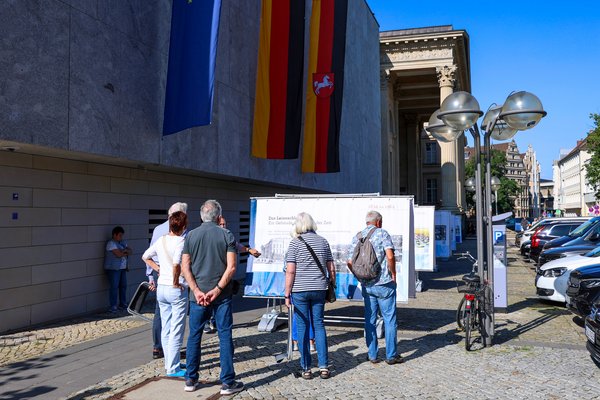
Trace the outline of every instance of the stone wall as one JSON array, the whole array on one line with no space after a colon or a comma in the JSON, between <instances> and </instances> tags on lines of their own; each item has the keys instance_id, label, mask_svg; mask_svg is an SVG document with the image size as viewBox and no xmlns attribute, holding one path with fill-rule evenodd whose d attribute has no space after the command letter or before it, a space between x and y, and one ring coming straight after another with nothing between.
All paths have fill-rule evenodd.
<instances>
[{"instance_id":1,"label":"stone wall","mask_svg":"<svg viewBox=\"0 0 600 400\"><path fill-rule=\"evenodd\" d=\"M290 193L285 188L241 183L139 168L16 153L2 152L0 159L0 211L3 216L0 223L0 332L106 309L108 305L108 284L103 268L104 247L114 225L124 226L125 238L135 253L129 258L128 291L130 297L140 282L145 279L145 266L140 257L148 246L153 226L163 221L169 206L178 200L189 203L188 215L191 229L200 224L200 206L207 198L215 198L221 203L229 228L238 239L240 231L240 213L249 211L250 197L271 196L275 193ZM151 210L163 210L162 219L153 223ZM240 257L240 267L235 277L243 277L245 273L244 259Z\"/></svg>"},{"instance_id":2,"label":"stone wall","mask_svg":"<svg viewBox=\"0 0 600 400\"><path fill-rule=\"evenodd\" d=\"M250 157L260 6L260 1L223 0L219 37L213 119L211 126L193 128L165 138L161 137L171 12L169 0L9 0L0 2L0 24L4 29L0 47L0 148L12 147L13 151L0 151L0 260L0 332L106 309L108 303L107 284L102 265L105 244L114 225L123 225L126 238L135 251L129 276L129 295L144 277L144 266L140 258L148 243L152 226L151 210L166 210L174 201L188 201L192 225L198 222L198 208L208 198L216 198L223 204L229 228L238 236L240 214L248 210L251 196L272 196L276 193L336 192L341 193L379 192L381 187L381 151L379 101L378 25L364 1L349 1L343 115L340 140L341 172L333 174L301 174L300 160L263 160Z\"/></svg>"},{"instance_id":3,"label":"stone wall","mask_svg":"<svg viewBox=\"0 0 600 400\"><path fill-rule=\"evenodd\" d=\"M6 85L0 97L0 140L86 154L159 165L333 192L378 192L381 186L378 25L364 1L349 2L343 113L340 142L341 172L334 174L301 174L300 160L267 160L252 158L250 154L260 11L260 1L224 0L222 4L212 125L194 128L161 138L170 26L170 0L94 0L80 1L36 0L0 2L0 23L6 33L0 45L0 71ZM312 3L307 0L307 14Z\"/></svg>"}]
</instances>

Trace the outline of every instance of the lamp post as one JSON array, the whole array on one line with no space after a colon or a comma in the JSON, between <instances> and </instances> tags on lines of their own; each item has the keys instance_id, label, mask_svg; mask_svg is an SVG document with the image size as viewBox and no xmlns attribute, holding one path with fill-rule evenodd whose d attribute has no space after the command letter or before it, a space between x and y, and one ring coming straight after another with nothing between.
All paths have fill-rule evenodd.
<instances>
[{"instance_id":1,"label":"lamp post","mask_svg":"<svg viewBox=\"0 0 600 400\"><path fill-rule=\"evenodd\" d=\"M491 151L490 138L497 140L511 139L517 131L530 129L537 125L546 114L539 99L529 92L521 91L510 94L502 106L494 105L490 106L483 119L481 127L484 136L483 151L481 141L481 134L476 122L483 114L476 99L469 93L460 91L453 93L444 99L440 108L431 115L426 130L439 141L446 142L456 140L467 129L472 135L474 140L475 156L475 178L465 183L467 187L474 188L476 203L477 259L478 273L482 281L493 287L493 250L491 204L492 181L491 176ZM494 306L491 291L486 291L483 296L485 312L483 318L483 346L491 346L494 334ZM482 184L482 164L485 164L485 178Z\"/></svg>"},{"instance_id":2,"label":"lamp post","mask_svg":"<svg viewBox=\"0 0 600 400\"><path fill-rule=\"evenodd\" d=\"M501 183L500 179L495 176L491 176L491 187L494 192L495 216L496 215L498 215L498 194L497 192L501 185Z\"/></svg>"}]
</instances>

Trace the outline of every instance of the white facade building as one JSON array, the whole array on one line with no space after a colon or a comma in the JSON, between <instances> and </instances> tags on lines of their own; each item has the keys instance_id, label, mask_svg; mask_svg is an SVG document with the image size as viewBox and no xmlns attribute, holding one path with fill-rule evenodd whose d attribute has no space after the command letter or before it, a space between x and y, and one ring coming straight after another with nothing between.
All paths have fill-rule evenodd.
<instances>
[{"instance_id":1,"label":"white facade building","mask_svg":"<svg viewBox=\"0 0 600 400\"><path fill-rule=\"evenodd\" d=\"M595 198L593 189L588 185L585 166L591 155L587 150L586 141L580 139L573 150L559 159L556 163L554 176L555 182L555 193L556 208L562 210L565 215L579 215L583 216L595 213L595 206L597 202Z\"/></svg>"}]
</instances>

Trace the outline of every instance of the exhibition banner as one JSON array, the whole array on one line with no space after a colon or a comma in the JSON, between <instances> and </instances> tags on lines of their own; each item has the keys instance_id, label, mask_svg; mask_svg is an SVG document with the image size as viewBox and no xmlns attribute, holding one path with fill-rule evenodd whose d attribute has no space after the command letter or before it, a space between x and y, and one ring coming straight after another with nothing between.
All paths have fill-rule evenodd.
<instances>
[{"instance_id":1,"label":"exhibition banner","mask_svg":"<svg viewBox=\"0 0 600 400\"><path fill-rule=\"evenodd\" d=\"M413 198L404 196L381 196L357 197L338 195L340 196L284 196L272 198L251 198L250 245L261 252L260 258L248 258L245 291L245 296L273 297L283 297L285 278L284 269L286 253L290 242L296 216L300 212L308 212L317 223L317 233L327 239L331 247L336 270L337 298L343 300L362 300L361 285L347 268L347 261L350 257L352 238L366 226L365 217L368 211L375 210L383 215L383 227L391 236L395 247L397 278L397 302L408 302L409 288L414 292L414 282L410 286L409 279L414 279Z\"/></svg>"},{"instance_id":2,"label":"exhibition banner","mask_svg":"<svg viewBox=\"0 0 600 400\"><path fill-rule=\"evenodd\" d=\"M421 272L424 271L436 271L435 256L435 242L434 238L435 226L435 206L414 206L414 229L415 233L414 237L415 249L415 271Z\"/></svg>"},{"instance_id":3,"label":"exhibition banner","mask_svg":"<svg viewBox=\"0 0 600 400\"><path fill-rule=\"evenodd\" d=\"M450 257L451 249L451 219L452 215L450 211L438 210L435 213L435 237L436 257L448 259ZM453 227L453 220L452 225Z\"/></svg>"},{"instance_id":4,"label":"exhibition banner","mask_svg":"<svg viewBox=\"0 0 600 400\"><path fill-rule=\"evenodd\" d=\"M460 215L454 215L454 228L455 242L458 243L462 243L462 216Z\"/></svg>"}]
</instances>

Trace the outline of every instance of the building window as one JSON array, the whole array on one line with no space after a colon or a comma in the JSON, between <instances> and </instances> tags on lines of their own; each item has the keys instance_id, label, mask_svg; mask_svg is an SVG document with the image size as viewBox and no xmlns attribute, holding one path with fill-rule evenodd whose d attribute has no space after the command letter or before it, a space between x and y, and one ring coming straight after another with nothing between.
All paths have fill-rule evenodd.
<instances>
[{"instance_id":1,"label":"building window","mask_svg":"<svg viewBox=\"0 0 600 400\"><path fill-rule=\"evenodd\" d=\"M433 164L437 163L437 144L433 142L429 142L425 144L425 147L426 154L425 163L427 164Z\"/></svg>"},{"instance_id":2,"label":"building window","mask_svg":"<svg viewBox=\"0 0 600 400\"><path fill-rule=\"evenodd\" d=\"M436 204L437 202L437 180L435 179L427 179L426 182L426 202L430 204Z\"/></svg>"}]
</instances>

